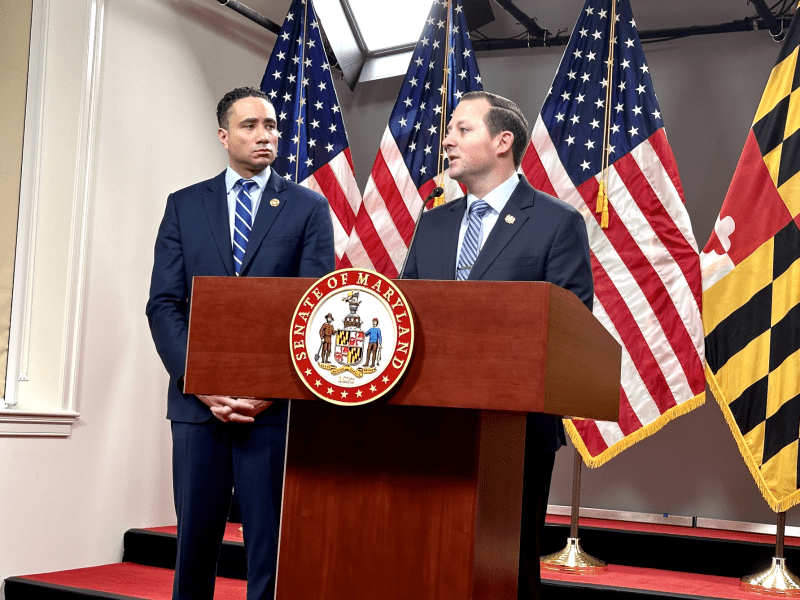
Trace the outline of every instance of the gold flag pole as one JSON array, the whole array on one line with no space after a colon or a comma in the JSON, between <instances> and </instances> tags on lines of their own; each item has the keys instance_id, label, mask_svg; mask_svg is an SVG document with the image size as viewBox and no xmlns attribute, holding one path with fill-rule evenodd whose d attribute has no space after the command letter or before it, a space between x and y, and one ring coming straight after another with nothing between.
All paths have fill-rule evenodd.
<instances>
[{"instance_id":1,"label":"gold flag pole","mask_svg":"<svg viewBox=\"0 0 800 600\"><path fill-rule=\"evenodd\" d=\"M447 109L449 74L449 63L451 51L451 31L452 27L451 12L451 0L447 0L447 6L446 10L447 14L445 31L446 31L445 51L443 65L443 84L441 90L441 104L442 108L440 116L439 139L438 176L439 180L438 187L443 187L443 177L445 153L442 146L447 120ZM439 206L445 203L445 194L435 197L433 203L433 207Z\"/></svg>"},{"instance_id":2,"label":"gold flag pole","mask_svg":"<svg viewBox=\"0 0 800 600\"><path fill-rule=\"evenodd\" d=\"M540 559L541 568L545 570L573 573L583 575L592 575L606 570L607 566L604 561L594 558L583 550L580 546L578 534L578 527L580 496L581 468L582 460L576 448L574 454L573 477L573 486L570 533L566 546L560 551Z\"/></svg>"},{"instance_id":3,"label":"gold flag pole","mask_svg":"<svg viewBox=\"0 0 800 600\"><path fill-rule=\"evenodd\" d=\"M301 50L301 59L298 68L298 78L300 82L300 105L298 115L296 122L298 143L295 168L295 175L294 182L300 183L299 179L300 147L300 136L301 126L303 122L302 111L305 104L303 81L305 73L305 50L307 42L308 28L308 3L304 1L304 17Z\"/></svg>"},{"instance_id":4,"label":"gold flag pole","mask_svg":"<svg viewBox=\"0 0 800 600\"><path fill-rule=\"evenodd\" d=\"M744 590L769 595L789 597L800 597L800 580L786 568L784 553L784 545L786 518L786 512L778 512L776 539L776 546L775 555L769 568L759 573L741 578L739 587Z\"/></svg>"},{"instance_id":5,"label":"gold flag pole","mask_svg":"<svg viewBox=\"0 0 800 600\"><path fill-rule=\"evenodd\" d=\"M541 568L545 570L567 572L586 575L596 574L607 569L606 563L589 555L580 546L578 532L581 468L582 459L576 448L574 453L573 486L570 533L566 546L559 552L540 558ZM609 37L609 47L607 64L606 89L602 159L596 209L596 213L601 213L601 228L608 228L609 223L608 204L608 172L610 137L610 129L613 76L616 13L616 0L612 0Z\"/></svg>"},{"instance_id":6,"label":"gold flag pole","mask_svg":"<svg viewBox=\"0 0 800 600\"><path fill-rule=\"evenodd\" d=\"M606 87L606 96L604 110L602 160L596 207L596 213L601 214L601 221L600 225L602 229L607 229L609 225L608 191L609 185L609 167L611 115L611 106L613 90L613 72L616 35L616 0L612 0L609 36L609 47L607 64Z\"/></svg>"}]
</instances>

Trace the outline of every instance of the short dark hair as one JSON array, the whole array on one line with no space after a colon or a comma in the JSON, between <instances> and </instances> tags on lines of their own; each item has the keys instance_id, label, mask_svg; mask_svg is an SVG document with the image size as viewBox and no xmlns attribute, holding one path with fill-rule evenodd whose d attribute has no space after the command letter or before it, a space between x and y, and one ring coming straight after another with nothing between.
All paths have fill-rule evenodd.
<instances>
[{"instance_id":1,"label":"short dark hair","mask_svg":"<svg viewBox=\"0 0 800 600\"><path fill-rule=\"evenodd\" d=\"M529 140L529 125L523 113L513 101L493 93L482 91L474 91L464 94L461 98L461 102L473 100L485 99L491 107L484 120L490 135L494 137L503 131L510 131L514 137L512 151L515 167L519 168L521 161Z\"/></svg>"},{"instance_id":2,"label":"short dark hair","mask_svg":"<svg viewBox=\"0 0 800 600\"><path fill-rule=\"evenodd\" d=\"M225 94L218 104L216 111L217 119L219 127L227 130L229 126L229 115L230 109L235 102L244 98L250 97L254 97L263 99L270 103L269 99L265 93L258 89L250 87L239 87Z\"/></svg>"}]
</instances>

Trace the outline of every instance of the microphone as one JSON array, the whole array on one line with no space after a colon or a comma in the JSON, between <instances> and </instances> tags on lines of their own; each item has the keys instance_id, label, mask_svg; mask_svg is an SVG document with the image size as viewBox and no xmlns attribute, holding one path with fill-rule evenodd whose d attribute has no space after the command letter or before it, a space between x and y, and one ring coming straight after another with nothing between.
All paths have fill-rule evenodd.
<instances>
[{"instance_id":1,"label":"microphone","mask_svg":"<svg viewBox=\"0 0 800 600\"><path fill-rule=\"evenodd\" d=\"M423 208L431 200L444 194L444 188L436 186L432 191L425 200L423 204ZM419 213L422 214L422 212Z\"/></svg>"},{"instance_id":2,"label":"microphone","mask_svg":"<svg viewBox=\"0 0 800 600\"><path fill-rule=\"evenodd\" d=\"M421 217L428 202L434 198L444 195L444 188L437 186L431 192L424 201L418 215L413 233L411 242L409 245L404 261L398 275L398 279L402 279L403 275L408 259L411 248L414 242Z\"/></svg>"}]
</instances>

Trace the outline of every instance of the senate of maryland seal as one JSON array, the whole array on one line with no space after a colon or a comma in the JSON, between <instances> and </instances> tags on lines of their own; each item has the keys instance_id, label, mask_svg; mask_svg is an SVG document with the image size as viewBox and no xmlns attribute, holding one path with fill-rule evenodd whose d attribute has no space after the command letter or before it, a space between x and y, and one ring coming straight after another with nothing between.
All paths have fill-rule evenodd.
<instances>
[{"instance_id":1,"label":"senate of maryland seal","mask_svg":"<svg viewBox=\"0 0 800 600\"><path fill-rule=\"evenodd\" d=\"M367 403L388 393L403 375L410 361L414 340L414 326L410 308L404 296L392 281L374 271L353 268L335 271L314 283L303 296L296 309L291 323L290 342L293 365L304 383L316 396L335 404L356 405Z\"/></svg>"}]
</instances>

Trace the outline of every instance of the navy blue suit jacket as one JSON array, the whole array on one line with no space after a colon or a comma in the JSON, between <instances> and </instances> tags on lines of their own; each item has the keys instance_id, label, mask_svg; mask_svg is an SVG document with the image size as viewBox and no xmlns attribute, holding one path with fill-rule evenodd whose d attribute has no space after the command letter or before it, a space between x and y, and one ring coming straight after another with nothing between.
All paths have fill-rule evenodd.
<instances>
[{"instance_id":1,"label":"navy blue suit jacket","mask_svg":"<svg viewBox=\"0 0 800 600\"><path fill-rule=\"evenodd\" d=\"M157 235L149 298L146 311L156 348L170 376L167 417L173 421L200 423L212 417L209 408L193 395L183 394L178 383L184 374L187 345L189 304L193 276L235 276L225 182L225 171L216 177L175 192L168 197L165 213ZM335 260L332 224L327 201L319 194L280 177L273 170L263 193L241 268L241 276L274 277L321 277L335 268ZM268 410L257 416L256 423L286 423L285 405L281 411Z\"/></svg>"},{"instance_id":2,"label":"navy blue suit jacket","mask_svg":"<svg viewBox=\"0 0 800 600\"><path fill-rule=\"evenodd\" d=\"M552 283L573 292L591 311L593 298L593 283L587 232L584 220L578 211L564 202L533 188L522 176L486 240L470 272L468 280L519 281L543 281ZM466 206L466 196L423 213L404 273L404 278L439 280L455 280L459 232ZM560 419L546 415L532 415L528 419L528 434L539 440L543 449L556 450L566 441Z\"/></svg>"}]
</instances>

